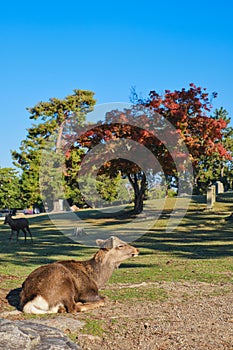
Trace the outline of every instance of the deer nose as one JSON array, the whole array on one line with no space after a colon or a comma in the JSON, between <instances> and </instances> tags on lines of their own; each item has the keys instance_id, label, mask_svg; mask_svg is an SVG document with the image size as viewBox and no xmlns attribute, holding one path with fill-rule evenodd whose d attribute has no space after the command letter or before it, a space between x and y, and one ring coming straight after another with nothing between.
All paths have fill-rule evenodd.
<instances>
[{"instance_id":1,"label":"deer nose","mask_svg":"<svg viewBox=\"0 0 233 350\"><path fill-rule=\"evenodd\" d=\"M135 248L133 253L132 254L133 258L135 256L138 256L139 252L139 249L137 249Z\"/></svg>"}]
</instances>

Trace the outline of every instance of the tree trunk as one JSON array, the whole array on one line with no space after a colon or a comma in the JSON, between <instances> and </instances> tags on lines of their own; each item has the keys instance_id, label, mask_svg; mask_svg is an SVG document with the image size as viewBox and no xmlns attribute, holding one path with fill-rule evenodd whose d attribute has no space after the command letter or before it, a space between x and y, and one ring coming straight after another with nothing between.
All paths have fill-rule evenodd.
<instances>
[{"instance_id":1,"label":"tree trunk","mask_svg":"<svg viewBox=\"0 0 233 350\"><path fill-rule=\"evenodd\" d=\"M139 180L138 174L128 175L128 178L134 190L134 206L133 213L136 214L140 214L143 210L143 203L146 187L146 177L144 173L142 173L142 176L140 173L141 179Z\"/></svg>"},{"instance_id":2,"label":"tree trunk","mask_svg":"<svg viewBox=\"0 0 233 350\"><path fill-rule=\"evenodd\" d=\"M64 127L65 121L63 122L59 125L57 140L56 143L56 148L55 152L58 153L60 150L61 149L62 137Z\"/></svg>"},{"instance_id":3,"label":"tree trunk","mask_svg":"<svg viewBox=\"0 0 233 350\"><path fill-rule=\"evenodd\" d=\"M56 147L55 152L57 155L61 151L62 141L62 137L64 126L65 121L63 121L59 126L58 130L58 134L56 142ZM59 201L56 195L54 193L53 195L53 212L56 212L60 211L59 202Z\"/></svg>"},{"instance_id":4,"label":"tree trunk","mask_svg":"<svg viewBox=\"0 0 233 350\"><path fill-rule=\"evenodd\" d=\"M135 196L134 203L134 213L136 214L140 214L143 210L143 197L141 191L136 195L138 196Z\"/></svg>"}]
</instances>

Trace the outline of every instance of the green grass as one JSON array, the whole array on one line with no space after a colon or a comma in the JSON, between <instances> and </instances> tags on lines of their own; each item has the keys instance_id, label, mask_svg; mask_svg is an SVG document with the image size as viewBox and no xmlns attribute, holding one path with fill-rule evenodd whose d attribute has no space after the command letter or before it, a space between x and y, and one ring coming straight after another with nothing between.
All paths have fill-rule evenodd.
<instances>
[{"instance_id":1,"label":"green grass","mask_svg":"<svg viewBox=\"0 0 233 350\"><path fill-rule=\"evenodd\" d=\"M233 210L233 193L228 193L221 196L212 211L205 211L204 197L194 196L188 211L178 226L171 232L166 231L169 215L177 199L171 198L166 200L160 217L148 232L134 243L140 250L139 256L123 263L119 269L115 271L108 284L123 283L133 283L171 281L180 281L222 283L233 282L233 223L224 220ZM59 231L46 214L37 216L29 217L34 241L32 245L29 240L25 245L22 235L19 243L13 242L9 243L8 239L10 232L9 227L0 222L0 282L2 288L10 289L19 287L27 275L38 266L61 259L69 259L73 258L83 260L91 257L97 248L82 246L73 241ZM105 225L111 228L112 235L122 224L129 222L129 218L113 217L109 215L102 215L98 212L90 209L78 212L82 219L95 225ZM129 290L124 289L105 292L113 299L115 294L120 299L129 299L130 291L133 298L139 298L149 299L153 298L151 290L144 290L140 295ZM157 210L162 203L158 200L146 203L152 209ZM59 214L60 225L65 227L66 223L64 219L67 214ZM144 221L137 223L137 230L143 229ZM161 291L157 291L159 299Z\"/></svg>"},{"instance_id":2,"label":"green grass","mask_svg":"<svg viewBox=\"0 0 233 350\"><path fill-rule=\"evenodd\" d=\"M133 302L134 300L141 301L139 300L156 301L163 301L167 299L168 297L167 292L161 287L154 286L150 286L144 285L146 286L136 286L133 288L125 288L113 290L107 290L102 293L104 295L113 300L121 301L122 300L129 300Z\"/></svg>"},{"instance_id":3,"label":"green grass","mask_svg":"<svg viewBox=\"0 0 233 350\"><path fill-rule=\"evenodd\" d=\"M89 317L85 318L85 323L84 327L79 331L84 334L90 334L94 336L102 337L104 331L103 328L104 323L100 320L96 320L92 318L87 318Z\"/></svg>"}]
</instances>

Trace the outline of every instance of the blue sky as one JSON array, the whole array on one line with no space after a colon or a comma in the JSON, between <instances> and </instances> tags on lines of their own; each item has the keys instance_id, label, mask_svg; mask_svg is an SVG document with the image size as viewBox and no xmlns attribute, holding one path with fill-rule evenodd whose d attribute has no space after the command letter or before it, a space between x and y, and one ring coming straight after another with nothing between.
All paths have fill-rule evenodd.
<instances>
[{"instance_id":1,"label":"blue sky","mask_svg":"<svg viewBox=\"0 0 233 350\"><path fill-rule=\"evenodd\" d=\"M10 150L19 148L21 140L26 137L26 129L32 125L26 107L33 107L37 102L47 100L51 97L63 98L75 89L85 89L94 91L97 103L120 102L129 102L130 88L135 85L137 91L145 96L153 89L161 93L166 89L178 89L188 86L190 82L207 88L209 92L218 91L218 98L214 104L214 109L222 106L228 110L229 114L233 119L233 26L232 21L233 1L168 1L85 1L25 1L5 1L0 3L0 41L1 45L0 64L0 101L1 105L0 116L0 148L1 152L0 167L12 166Z\"/></svg>"}]
</instances>

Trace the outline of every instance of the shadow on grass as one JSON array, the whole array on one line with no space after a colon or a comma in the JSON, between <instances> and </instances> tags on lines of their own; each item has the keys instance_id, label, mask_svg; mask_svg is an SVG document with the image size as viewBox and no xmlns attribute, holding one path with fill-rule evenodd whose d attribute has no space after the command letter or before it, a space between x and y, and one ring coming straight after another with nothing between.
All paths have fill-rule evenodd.
<instances>
[{"instance_id":1,"label":"shadow on grass","mask_svg":"<svg viewBox=\"0 0 233 350\"><path fill-rule=\"evenodd\" d=\"M173 232L166 232L165 225L172 211L164 209L161 213L160 219L163 224L160 228L156 226L134 243L139 247L147 248L139 254L144 255L148 255L152 252L160 252L187 259L209 259L233 256L233 223L224 221L224 217L212 212L209 213L202 209L203 196L197 198L197 195L193 201L200 204L190 209L181 223ZM63 234L54 226L50 220L50 215L46 214L34 217L28 217L34 240L33 245L29 240L25 244L22 235L18 244L15 237L13 243L9 243L10 228L5 225L0 225L0 263L8 263L10 260L12 264L24 266L34 266L49 263L61 259L77 258L81 260L88 257L92 257L97 249L78 244L68 237ZM97 210L87 209L89 210L79 211L76 215L83 219L87 218L93 220L96 226L101 225L112 226L112 233L114 236L114 225L127 224L129 217L125 214L128 209L122 210L121 214L103 213ZM140 237L140 226L127 231L127 225L123 233L129 237L134 230ZM233 202L233 193L227 195L227 199L231 208L230 198ZM67 214L59 214L57 219L61 220ZM131 265L124 264L125 268ZM227 204L224 208L229 208Z\"/></svg>"},{"instance_id":2,"label":"shadow on grass","mask_svg":"<svg viewBox=\"0 0 233 350\"><path fill-rule=\"evenodd\" d=\"M233 201L233 192L231 191L228 192L220 194L217 195L217 201L223 203L231 203L232 205Z\"/></svg>"},{"instance_id":3,"label":"shadow on grass","mask_svg":"<svg viewBox=\"0 0 233 350\"><path fill-rule=\"evenodd\" d=\"M151 230L137 241L137 246L142 246L149 249L149 251L141 254L150 254L150 250L167 253L171 255L187 259L213 259L225 257L233 257L233 222L225 222L221 219L217 223L210 225L210 223L206 224L206 228L203 223L193 228L193 218L186 218L174 232L166 232L166 230L155 228Z\"/></svg>"},{"instance_id":4,"label":"shadow on grass","mask_svg":"<svg viewBox=\"0 0 233 350\"><path fill-rule=\"evenodd\" d=\"M0 225L0 264L6 264L9 262L14 265L27 266L39 265L53 262L59 259L80 258L87 255L93 256L94 248L83 246L75 242L57 230L57 229L49 220L48 215L41 215L43 216L32 217L28 217L33 238L33 244L28 237L25 244L23 234L20 232L18 243L16 240L16 235L14 235L11 242L9 242L10 230L9 225Z\"/></svg>"}]
</instances>

